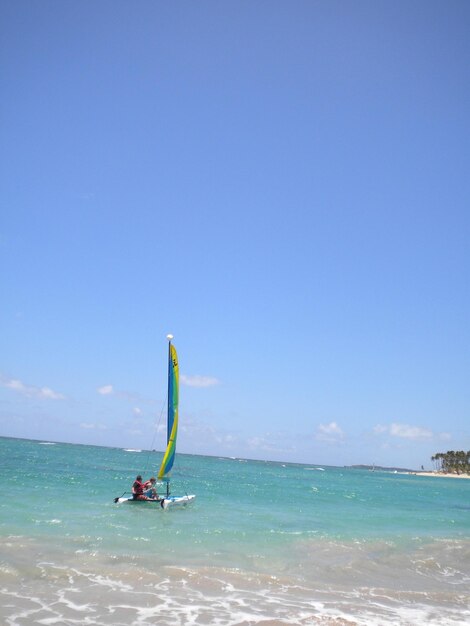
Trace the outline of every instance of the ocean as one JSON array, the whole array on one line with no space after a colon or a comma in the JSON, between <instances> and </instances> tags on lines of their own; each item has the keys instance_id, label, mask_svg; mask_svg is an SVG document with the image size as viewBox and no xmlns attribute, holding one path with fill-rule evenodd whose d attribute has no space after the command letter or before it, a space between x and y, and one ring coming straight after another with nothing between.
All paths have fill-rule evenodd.
<instances>
[{"instance_id":1,"label":"ocean","mask_svg":"<svg viewBox=\"0 0 470 626\"><path fill-rule=\"evenodd\" d=\"M188 508L163 510L159 506L142 504L114 504L114 498L129 490L138 472L147 478L156 473L162 453L57 443L0 438L0 473L4 489L0 505L0 623L10 626L45 625L153 625L274 626L284 624L304 626L465 625L470 624L470 480L438 478L345 468L184 455L178 455L173 474L172 493L195 493L197 498Z\"/></svg>"}]
</instances>

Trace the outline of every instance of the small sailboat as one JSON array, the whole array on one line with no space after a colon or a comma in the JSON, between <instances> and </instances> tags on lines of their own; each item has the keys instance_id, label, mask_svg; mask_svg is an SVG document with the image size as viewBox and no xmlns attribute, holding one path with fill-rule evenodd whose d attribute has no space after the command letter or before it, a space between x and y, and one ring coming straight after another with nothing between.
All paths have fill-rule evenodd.
<instances>
[{"instance_id":1,"label":"small sailboat","mask_svg":"<svg viewBox=\"0 0 470 626\"><path fill-rule=\"evenodd\" d=\"M172 341L173 336L168 334L167 338L169 343L168 362L168 394L167 417L167 445L158 474L158 480L166 483L166 494L160 497L156 500L135 500L131 498L120 497L115 499L115 502L130 502L148 504L160 503L161 508L165 509L175 506L185 506L195 499L196 495L172 495L170 492L170 477L175 458L178 426L179 379L179 369L177 353Z\"/></svg>"}]
</instances>

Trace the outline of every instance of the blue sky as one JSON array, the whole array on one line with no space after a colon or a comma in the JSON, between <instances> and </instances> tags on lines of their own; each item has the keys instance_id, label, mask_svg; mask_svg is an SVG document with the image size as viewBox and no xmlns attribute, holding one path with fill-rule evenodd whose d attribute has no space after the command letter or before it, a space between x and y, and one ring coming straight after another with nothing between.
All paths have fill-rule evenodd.
<instances>
[{"instance_id":1,"label":"blue sky","mask_svg":"<svg viewBox=\"0 0 470 626\"><path fill-rule=\"evenodd\" d=\"M371 463L420 467L437 451L470 448L469 214L470 110L470 5L466 2L299 1L179 2L2 2L0 26L1 81L0 246L1 298L0 435L144 448L164 446L160 419L166 396L166 333L174 333L182 376L179 449L184 452L328 464Z\"/></svg>"}]
</instances>

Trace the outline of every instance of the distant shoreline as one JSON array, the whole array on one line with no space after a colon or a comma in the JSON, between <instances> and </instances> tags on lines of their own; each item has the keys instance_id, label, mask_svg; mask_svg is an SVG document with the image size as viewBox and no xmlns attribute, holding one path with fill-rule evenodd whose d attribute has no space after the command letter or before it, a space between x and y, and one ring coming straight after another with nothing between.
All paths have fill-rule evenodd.
<instances>
[{"instance_id":1,"label":"distant shoreline","mask_svg":"<svg viewBox=\"0 0 470 626\"><path fill-rule=\"evenodd\" d=\"M435 471L409 471L408 474L412 475L421 476L436 477L453 478L457 478L470 479L470 474L462 474L450 473Z\"/></svg>"},{"instance_id":2,"label":"distant shoreline","mask_svg":"<svg viewBox=\"0 0 470 626\"><path fill-rule=\"evenodd\" d=\"M463 478L470 479L470 474L460 474L448 472L436 471L413 470L408 468L390 467L386 467L374 465L353 465L349 468L373 471L383 471L396 474L407 475L411 475L433 477L458 478Z\"/></svg>"}]
</instances>

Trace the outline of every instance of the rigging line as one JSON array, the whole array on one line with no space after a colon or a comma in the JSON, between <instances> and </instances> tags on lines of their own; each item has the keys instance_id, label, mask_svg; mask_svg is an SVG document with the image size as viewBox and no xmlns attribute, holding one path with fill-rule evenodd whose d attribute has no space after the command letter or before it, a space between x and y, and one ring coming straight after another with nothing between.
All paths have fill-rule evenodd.
<instances>
[{"instance_id":1,"label":"rigging line","mask_svg":"<svg viewBox=\"0 0 470 626\"><path fill-rule=\"evenodd\" d=\"M154 448L154 444L157 434L158 433L162 418L165 407L167 404L167 397L166 397L162 405L158 422L154 428L153 438L151 443L150 448L148 451L144 469L144 472L146 472L149 465L149 461L150 455L152 452Z\"/></svg>"}]
</instances>

